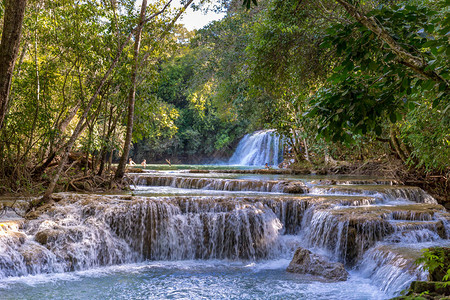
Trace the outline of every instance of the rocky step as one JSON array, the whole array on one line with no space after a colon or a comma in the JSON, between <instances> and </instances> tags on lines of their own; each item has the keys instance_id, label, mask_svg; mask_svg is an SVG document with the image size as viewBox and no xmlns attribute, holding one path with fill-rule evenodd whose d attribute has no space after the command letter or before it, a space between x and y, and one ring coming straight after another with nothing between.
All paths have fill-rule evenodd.
<instances>
[{"instance_id":1,"label":"rocky step","mask_svg":"<svg viewBox=\"0 0 450 300\"><path fill-rule=\"evenodd\" d=\"M389 241L397 243L406 242L415 243L430 242L442 239L448 239L449 237L446 230L444 222L441 220L435 220L433 221L397 221L391 222L394 228L394 233L388 239Z\"/></svg>"},{"instance_id":2,"label":"rocky step","mask_svg":"<svg viewBox=\"0 0 450 300\"><path fill-rule=\"evenodd\" d=\"M187 170L187 172L192 173L219 173L240 174L263 174L284 175L300 175L311 174L308 172L304 173L306 172L292 170L290 169L264 169L242 170L238 169L210 170L206 170L190 169L192 170Z\"/></svg>"},{"instance_id":3,"label":"rocky step","mask_svg":"<svg viewBox=\"0 0 450 300\"><path fill-rule=\"evenodd\" d=\"M305 172L300 170L282 169L264 169L242 170L236 169L208 170L193 169L189 170L185 170L185 172L190 173L195 173L202 174L213 173L236 174L259 174L282 175L296 175L317 176L309 172ZM319 179L319 181L326 182L340 182L338 181L347 182L363 182L371 184L401 184L401 182L395 179L387 178L361 178L361 176L344 176L346 179L342 179L342 175L341 178L331 179Z\"/></svg>"},{"instance_id":4,"label":"rocky step","mask_svg":"<svg viewBox=\"0 0 450 300\"><path fill-rule=\"evenodd\" d=\"M30 203L34 198L19 198L21 199L14 198L2 197L0 200L0 222L5 223L3 222L10 221L14 221L23 219L23 216L28 208Z\"/></svg>"},{"instance_id":5,"label":"rocky step","mask_svg":"<svg viewBox=\"0 0 450 300\"><path fill-rule=\"evenodd\" d=\"M247 191L270 192L276 192L296 194L303 194L308 192L308 188L303 182L299 181L255 180L233 179L211 178L183 177L169 176L137 175L133 179L135 185L158 186L166 186L189 189L204 189L230 191Z\"/></svg>"},{"instance_id":6,"label":"rocky step","mask_svg":"<svg viewBox=\"0 0 450 300\"><path fill-rule=\"evenodd\" d=\"M418 203L424 203L437 204L437 202L434 198L418 187L409 186L369 185L321 185L310 188L310 193L315 194L330 194L353 195L363 195L380 197L383 201L390 202L388 201L405 200L412 201Z\"/></svg>"},{"instance_id":7,"label":"rocky step","mask_svg":"<svg viewBox=\"0 0 450 300\"><path fill-rule=\"evenodd\" d=\"M427 276L427 272L423 270L421 266L414 262L421 256L421 248L405 244L381 244L372 248L365 253L363 259L359 262L357 267L364 276L367 277L384 291L389 291L398 293L408 287L411 282L415 280L424 280Z\"/></svg>"},{"instance_id":8,"label":"rocky step","mask_svg":"<svg viewBox=\"0 0 450 300\"><path fill-rule=\"evenodd\" d=\"M315 185L326 185L324 186L333 185L403 185L398 180L392 179L321 179L319 180L313 180L309 181L310 184Z\"/></svg>"},{"instance_id":9,"label":"rocky step","mask_svg":"<svg viewBox=\"0 0 450 300\"><path fill-rule=\"evenodd\" d=\"M307 233L307 240L312 247L317 247L326 249L333 253L335 258L347 265L352 266L361 258L365 251L374 246L376 242L383 240L399 231L398 225L391 221L407 219L403 221L411 221L432 220L436 222L436 226L433 231L440 238L446 238L446 230L444 222L440 219L440 212L445 210L442 206L435 204L416 204L412 205L384 206L342 207L332 207L324 210L320 207L309 216ZM407 237L414 236L406 234ZM430 224L429 228L433 228Z\"/></svg>"},{"instance_id":10,"label":"rocky step","mask_svg":"<svg viewBox=\"0 0 450 300\"><path fill-rule=\"evenodd\" d=\"M363 178L359 177L355 178L349 178L319 179L315 179L307 176L312 174L306 174L302 172L297 172L293 170L275 169L267 169L245 170L200 170L193 169L184 171L185 173L198 174L249 174L272 175L307 175L301 180L307 181L315 185L317 184L322 185L401 185L402 183L396 179L382 178L384 179L374 178Z\"/></svg>"},{"instance_id":11,"label":"rocky step","mask_svg":"<svg viewBox=\"0 0 450 300\"><path fill-rule=\"evenodd\" d=\"M438 204L418 203L420 204L402 205L395 205L391 206L383 205L378 206L350 207L344 207L330 211L331 214L344 218L356 219L360 218L369 219L376 219L378 218L388 220L420 221L428 221L436 219L436 214L438 214L439 218L447 213L444 207Z\"/></svg>"}]
</instances>

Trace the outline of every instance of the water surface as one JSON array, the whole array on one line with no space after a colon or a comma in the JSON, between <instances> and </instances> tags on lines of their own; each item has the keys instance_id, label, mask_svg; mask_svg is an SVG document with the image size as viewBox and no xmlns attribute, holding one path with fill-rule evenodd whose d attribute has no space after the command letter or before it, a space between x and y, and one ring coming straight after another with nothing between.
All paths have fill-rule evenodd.
<instances>
[{"instance_id":1,"label":"water surface","mask_svg":"<svg viewBox=\"0 0 450 300\"><path fill-rule=\"evenodd\" d=\"M9 299L325 299L387 299L388 295L381 292L367 279L360 277L357 273L353 273L347 282L331 283L314 281L299 275L285 272L289 260L274 260L254 263L219 261L162 261L110 267L78 272L58 274L30 276L19 278L9 278L0 283L0 299Z\"/></svg>"}]
</instances>

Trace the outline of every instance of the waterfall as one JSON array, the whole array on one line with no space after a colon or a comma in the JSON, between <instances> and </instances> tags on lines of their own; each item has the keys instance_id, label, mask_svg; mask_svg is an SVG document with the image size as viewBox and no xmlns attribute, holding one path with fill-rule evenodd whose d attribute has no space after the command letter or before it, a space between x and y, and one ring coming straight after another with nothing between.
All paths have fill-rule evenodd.
<instances>
[{"instance_id":1,"label":"waterfall","mask_svg":"<svg viewBox=\"0 0 450 300\"><path fill-rule=\"evenodd\" d=\"M264 166L266 163L271 166L277 166L282 160L282 142L280 137L276 134L275 130L261 130L253 133L245 135L239 143L234 153L228 163L232 165L260 166Z\"/></svg>"},{"instance_id":2,"label":"waterfall","mask_svg":"<svg viewBox=\"0 0 450 300\"><path fill-rule=\"evenodd\" d=\"M414 261L420 256L420 252L418 250L414 251L405 247L391 246L380 244L366 252L363 258L359 264L359 268L363 274L371 278L384 292L398 293L404 289L408 288L409 284L415 280L426 280L427 274L420 265L415 264Z\"/></svg>"},{"instance_id":3,"label":"waterfall","mask_svg":"<svg viewBox=\"0 0 450 300\"><path fill-rule=\"evenodd\" d=\"M136 262L146 260L223 259L235 259L254 260L279 255L280 247L278 237L283 226L278 217L268 206L243 198L229 199L225 198L197 197L147 198L138 196L132 201L117 197L78 195L68 195L64 201L64 205L58 205L47 214L37 219L28 221L24 224L0 225L0 278L48 273L73 271L90 269L94 267ZM293 216L289 220L295 221Z\"/></svg>"},{"instance_id":4,"label":"waterfall","mask_svg":"<svg viewBox=\"0 0 450 300\"><path fill-rule=\"evenodd\" d=\"M255 178L199 177L180 174L155 173L131 175L135 191L146 186L165 186L175 189L203 189L201 196L160 196L96 195L65 193L57 194L58 202L34 219L5 221L0 223L0 279L11 277L85 270L105 266L152 261L205 260L221 260L258 262L262 260L291 259L294 250L299 246L309 248L342 263L362 276L369 278L385 293L395 293L404 288L413 280L425 278L427 273L413 263L420 254L420 249L434 245L448 245L450 234L450 216L441 205L424 191L415 187L375 184L360 186L351 181L334 182L329 185L304 181L289 177L277 178L269 175L264 180ZM224 191L222 196L212 191Z\"/></svg>"},{"instance_id":5,"label":"waterfall","mask_svg":"<svg viewBox=\"0 0 450 300\"><path fill-rule=\"evenodd\" d=\"M309 190L303 182L282 181L272 180L267 181L255 180L230 179L214 178L183 177L171 176L149 175L139 175L131 176L134 185L149 186L166 186L175 188L192 189L200 189L222 191L244 191L273 192L296 193L301 194L306 192Z\"/></svg>"},{"instance_id":6,"label":"waterfall","mask_svg":"<svg viewBox=\"0 0 450 300\"><path fill-rule=\"evenodd\" d=\"M147 197L110 196L67 194L62 201L48 212L37 219L27 221L22 224L3 224L0 228L0 277L18 276L43 273L82 270L98 266L119 264L147 260L220 259L238 259L253 260L280 256L285 246L282 242L281 235L298 235L307 245L329 251L332 258L354 267L362 258L364 253L378 242L383 240L394 243L434 241L446 238L445 226L439 215L442 206L427 204L416 204L416 210L411 206L357 206L368 202L347 199L341 196L283 196L251 197L203 196Z\"/></svg>"}]
</instances>

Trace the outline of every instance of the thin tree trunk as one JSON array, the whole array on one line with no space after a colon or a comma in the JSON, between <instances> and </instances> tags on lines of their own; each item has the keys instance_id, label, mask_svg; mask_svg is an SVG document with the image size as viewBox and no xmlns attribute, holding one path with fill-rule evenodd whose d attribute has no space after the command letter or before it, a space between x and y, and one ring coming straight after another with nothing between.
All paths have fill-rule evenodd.
<instances>
[{"instance_id":1,"label":"thin tree trunk","mask_svg":"<svg viewBox=\"0 0 450 300\"><path fill-rule=\"evenodd\" d=\"M142 28L144 24L156 17L169 7L172 0L169 0L166 4L163 9L156 13L145 19L145 12L147 4L147 0L142 0L140 20L135 36L134 63L132 74L132 86L129 94L128 101L129 105L128 110L128 119L126 137L121 158L115 174L115 179L121 179L125 172L126 163L127 161L131 144L134 116L135 94L137 83L137 69L140 64L139 57L140 44ZM168 33L175 23L193 1L194 0L188 0L169 24L161 35L162 36ZM145 61L152 51L149 51L142 61Z\"/></svg>"},{"instance_id":2,"label":"thin tree trunk","mask_svg":"<svg viewBox=\"0 0 450 300\"><path fill-rule=\"evenodd\" d=\"M102 176L103 174L104 168L106 161L107 157L107 153L106 146L103 146L99 155L100 159L100 164L99 169L97 174L98 176Z\"/></svg>"},{"instance_id":3,"label":"thin tree trunk","mask_svg":"<svg viewBox=\"0 0 450 300\"><path fill-rule=\"evenodd\" d=\"M19 59L15 68L16 70L16 77L19 77L21 73L21 67L23 63L25 56L26 53L28 49L28 45L29 46L27 42L25 42L22 49ZM13 97L14 93L14 89L12 88L10 92L10 93L9 97ZM5 113L6 115L8 112L8 107Z\"/></svg>"},{"instance_id":4,"label":"thin tree trunk","mask_svg":"<svg viewBox=\"0 0 450 300\"><path fill-rule=\"evenodd\" d=\"M310 160L308 147L306 138L303 139L303 140L305 151L305 157L306 161L311 162Z\"/></svg>"},{"instance_id":5,"label":"thin tree trunk","mask_svg":"<svg viewBox=\"0 0 450 300\"><path fill-rule=\"evenodd\" d=\"M110 119L108 125L108 130L105 137L105 140L111 141L115 133L118 120L122 117L122 113L118 113L114 120L112 120L112 115L113 111L111 106L111 112ZM98 173L99 176L102 176L104 169L104 165L106 161L108 150L107 146L108 145L104 144L101 151L102 154L100 155L101 159L101 163L99 172ZM108 170L109 171L110 170L110 166L109 165ZM112 148L111 152L111 154L113 150Z\"/></svg>"},{"instance_id":6,"label":"thin tree trunk","mask_svg":"<svg viewBox=\"0 0 450 300\"><path fill-rule=\"evenodd\" d=\"M125 169L131 145L132 135L134 120L135 97L136 89L136 82L139 60L139 56L141 39L142 31L144 23L146 10L147 6L147 0L142 1L139 23L135 33L134 54L134 62L131 77L131 86L130 91L128 97L128 109L127 128L125 141L122 155L117 169L115 175L115 179L121 179L125 173Z\"/></svg>"},{"instance_id":7,"label":"thin tree trunk","mask_svg":"<svg viewBox=\"0 0 450 300\"><path fill-rule=\"evenodd\" d=\"M22 29L22 25L24 17L26 5L26 0L4 0L3 2L5 7L4 14L2 37L0 47L0 131L3 126L4 120L8 106L9 97L12 77L13 75L14 65L18 54Z\"/></svg>"},{"instance_id":8,"label":"thin tree trunk","mask_svg":"<svg viewBox=\"0 0 450 300\"><path fill-rule=\"evenodd\" d=\"M33 120L32 126L30 131L28 145L26 149L22 159L24 160L28 154L28 152L32 150L31 149L33 144L33 139L37 123L38 115L39 115L40 95L40 76L39 72L38 53L38 37L37 30L38 16L38 12L36 12L36 21L35 38L34 49L35 47L34 59L36 71L36 105L35 114Z\"/></svg>"},{"instance_id":9,"label":"thin tree trunk","mask_svg":"<svg viewBox=\"0 0 450 300\"><path fill-rule=\"evenodd\" d=\"M405 164L408 158L407 157L401 148L398 140L396 135L396 131L392 126L390 129L390 136L392 143L393 146L397 154Z\"/></svg>"},{"instance_id":10,"label":"thin tree trunk","mask_svg":"<svg viewBox=\"0 0 450 300\"><path fill-rule=\"evenodd\" d=\"M130 33L127 38L127 39L118 50L115 58L113 62L108 70L103 77L94 94L91 98L78 122L76 127L73 132L71 137L64 148L62 156L55 173L48 187L41 200L41 201L46 202L50 202L50 196L53 192L59 179L61 173L68 158L68 156L79 135L80 135L85 126L85 120L95 100L115 67L116 66L125 47L129 42L131 38L132 34Z\"/></svg>"}]
</instances>

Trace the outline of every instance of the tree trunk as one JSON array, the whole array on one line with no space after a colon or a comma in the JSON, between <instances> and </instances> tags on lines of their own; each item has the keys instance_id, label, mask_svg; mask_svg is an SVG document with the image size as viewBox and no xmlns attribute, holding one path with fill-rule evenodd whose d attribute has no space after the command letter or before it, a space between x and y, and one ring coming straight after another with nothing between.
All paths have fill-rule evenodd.
<instances>
[{"instance_id":1,"label":"tree trunk","mask_svg":"<svg viewBox=\"0 0 450 300\"><path fill-rule=\"evenodd\" d=\"M15 63L18 53L22 28L26 5L26 0L3 0L5 8L4 15L2 37L0 47L0 130L2 128L8 105L12 77Z\"/></svg>"},{"instance_id":2,"label":"tree trunk","mask_svg":"<svg viewBox=\"0 0 450 300\"><path fill-rule=\"evenodd\" d=\"M104 169L107 157L107 151L106 146L103 146L100 152L99 156L100 160L100 164L99 169L97 175L102 177Z\"/></svg>"},{"instance_id":3,"label":"tree trunk","mask_svg":"<svg viewBox=\"0 0 450 300\"><path fill-rule=\"evenodd\" d=\"M127 161L131 144L134 116L135 94L137 83L137 69L140 63L138 55L139 55L141 35L144 24L151 20L166 10L169 6L172 0L167 2L163 9L147 18L145 18L145 13L147 5L147 0L142 0L141 11L139 23L135 33L134 62L131 81L132 83L128 99L129 106L128 107L128 119L126 137L121 158L115 174L115 179L121 179L125 172L126 163ZM188 0L168 25L162 35L164 35L173 27L175 23L193 1L194 0Z\"/></svg>"},{"instance_id":4,"label":"tree trunk","mask_svg":"<svg viewBox=\"0 0 450 300\"><path fill-rule=\"evenodd\" d=\"M396 131L392 126L390 129L390 136L392 143L393 146L397 154L401 160L402 160L405 164L408 158L405 154L401 148L401 147L396 135Z\"/></svg>"},{"instance_id":5,"label":"tree trunk","mask_svg":"<svg viewBox=\"0 0 450 300\"><path fill-rule=\"evenodd\" d=\"M133 56L134 60L131 77L131 86L130 91L128 97L128 112L127 125L126 136L122 155L118 166L115 175L115 179L121 179L125 173L125 169L131 145L132 135L134 120L135 97L136 89L136 81L139 62L139 56L141 39L142 31L144 23L146 10L147 6L147 0L142 1L139 23L135 33L134 54Z\"/></svg>"},{"instance_id":6,"label":"tree trunk","mask_svg":"<svg viewBox=\"0 0 450 300\"><path fill-rule=\"evenodd\" d=\"M311 162L310 160L309 151L307 143L307 141L304 137L303 140L305 152L305 159L306 161Z\"/></svg>"}]
</instances>

